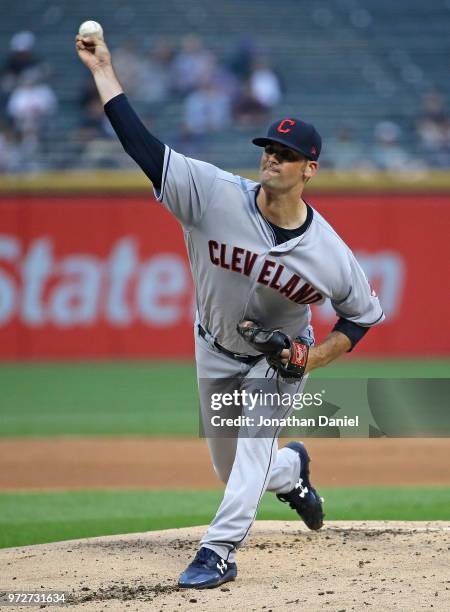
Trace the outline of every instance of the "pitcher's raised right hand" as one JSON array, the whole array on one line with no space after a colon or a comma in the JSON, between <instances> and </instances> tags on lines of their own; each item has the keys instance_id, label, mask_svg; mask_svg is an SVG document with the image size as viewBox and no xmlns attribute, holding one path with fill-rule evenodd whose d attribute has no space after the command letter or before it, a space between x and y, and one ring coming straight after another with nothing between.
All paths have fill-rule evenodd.
<instances>
[{"instance_id":1,"label":"pitcher's raised right hand","mask_svg":"<svg viewBox=\"0 0 450 612\"><path fill-rule=\"evenodd\" d=\"M99 69L106 67L111 66L111 55L106 44L102 39L95 37L83 37L77 34L76 39L76 46L77 52L81 60L88 68L93 73Z\"/></svg>"}]
</instances>

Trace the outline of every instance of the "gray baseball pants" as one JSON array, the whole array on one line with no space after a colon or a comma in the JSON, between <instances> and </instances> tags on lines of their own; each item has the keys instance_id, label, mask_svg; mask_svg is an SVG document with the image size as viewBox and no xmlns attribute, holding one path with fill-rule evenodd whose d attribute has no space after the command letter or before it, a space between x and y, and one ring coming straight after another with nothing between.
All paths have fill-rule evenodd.
<instances>
[{"instance_id":1,"label":"gray baseball pants","mask_svg":"<svg viewBox=\"0 0 450 612\"><path fill-rule=\"evenodd\" d=\"M301 393L306 380L292 384L276 380L265 359L252 366L236 361L220 352L212 343L212 339L204 339L195 332L197 369L201 414L207 437L208 446L215 472L226 485L223 500L210 526L201 541L201 545L211 549L228 561L233 562L236 550L245 542L256 516L258 505L266 489L275 493L286 493L293 489L299 477L300 459L296 452L287 448L278 449L279 427L260 429L256 426L245 432L246 435L232 436L222 437L220 430L211 435L211 393L231 393L244 390L257 396L257 392L261 390L267 393ZM262 409L265 416L286 417L294 410L290 405L269 407L265 404ZM243 406L237 406L237 412L253 418L257 424L260 405L251 410Z\"/></svg>"}]
</instances>

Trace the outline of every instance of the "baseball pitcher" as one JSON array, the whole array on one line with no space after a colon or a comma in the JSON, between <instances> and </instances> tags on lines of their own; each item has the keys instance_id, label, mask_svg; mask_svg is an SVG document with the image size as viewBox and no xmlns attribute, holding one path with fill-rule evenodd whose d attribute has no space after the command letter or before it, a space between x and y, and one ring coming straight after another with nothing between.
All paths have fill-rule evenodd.
<instances>
[{"instance_id":1,"label":"baseball pitcher","mask_svg":"<svg viewBox=\"0 0 450 612\"><path fill-rule=\"evenodd\" d=\"M291 395L302 391L308 372L328 364L354 347L372 326L384 321L382 308L352 252L321 215L303 199L304 185L318 173L321 137L313 126L295 117L283 117L271 124L266 135L252 141L262 149L258 183L177 153L150 134L131 107L114 73L108 48L102 38L76 36L76 48L81 60L91 71L107 115L124 148L152 182L156 197L180 222L184 234L195 286L197 311L194 329L200 403L206 432L210 432L211 397L246 393L256 398L261 391ZM262 496L267 489L293 508L310 529L319 530L323 523L322 499L310 482L309 457L304 444L295 441L278 450L279 426L262 430L256 426L242 436L248 420L232 436L206 435L215 471L225 484L224 497L194 559L179 578L179 586L198 589L216 587L237 577L236 554L250 532ZM322 343L314 344L310 305L329 298L337 314L337 323ZM287 417L293 408L289 402L282 407L253 406L253 416L260 407L266 415ZM231 408L241 418L251 418L248 407L237 401Z\"/></svg>"}]
</instances>

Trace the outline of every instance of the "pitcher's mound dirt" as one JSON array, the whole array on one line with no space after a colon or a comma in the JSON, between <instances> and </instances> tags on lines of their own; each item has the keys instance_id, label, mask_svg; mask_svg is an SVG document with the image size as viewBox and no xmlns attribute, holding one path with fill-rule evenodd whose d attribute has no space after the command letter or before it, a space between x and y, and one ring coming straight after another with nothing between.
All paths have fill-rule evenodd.
<instances>
[{"instance_id":1,"label":"pitcher's mound dirt","mask_svg":"<svg viewBox=\"0 0 450 612\"><path fill-rule=\"evenodd\" d=\"M206 591L182 590L176 587L177 577L194 555L204 527L178 529L149 533L88 539L0 550L0 591L60 590L69 592L70 605L64 609L94 611L157 611L192 610L196 612L216 610L329 611L393 611L450 610L450 523L439 522L330 522L318 533L309 532L300 522L261 521L256 523L250 540L238 555L238 579L220 588ZM61 609L57 606L47 606L48 610ZM29 606L14 609L31 610Z\"/></svg>"}]
</instances>

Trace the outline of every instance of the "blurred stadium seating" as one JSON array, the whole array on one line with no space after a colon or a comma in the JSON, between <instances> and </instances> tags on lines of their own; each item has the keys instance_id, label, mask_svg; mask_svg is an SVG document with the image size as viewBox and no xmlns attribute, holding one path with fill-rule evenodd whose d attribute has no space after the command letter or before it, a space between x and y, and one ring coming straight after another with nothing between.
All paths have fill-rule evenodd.
<instances>
[{"instance_id":1,"label":"blurred stadium seating","mask_svg":"<svg viewBox=\"0 0 450 612\"><path fill-rule=\"evenodd\" d=\"M327 0L314 4L284 0L275 3L231 0L225 2L168 0L163 3L151 3L141 0L126 5L119 0L98 1L94 6L87 0L69 4L60 0L23 0L0 21L0 54L4 58L8 56L12 36L19 31L32 31L36 37L35 52L46 67L44 80L50 84L58 101L57 111L48 117L32 162L3 167L3 171L27 168L32 170L61 169L75 167L116 166L130 167L130 162L112 137L106 155L84 157L85 142L77 140L80 123L80 97L90 77L75 55L73 39L79 24L88 18L102 22L110 48L115 49L134 40L137 55L151 51L163 38L177 47L185 34L196 34L218 59L220 66L228 67L240 45L253 46L256 55L265 57L279 77L283 92L280 103L270 109L260 122L263 126L271 116L299 115L315 123L328 143L323 156L324 165L332 166L344 142L349 167L357 161L381 167L371 153L376 137L378 145L398 148L399 168L412 166L450 166L450 131L447 112L450 89L448 74L450 55L450 0L441 0L425 3L421 0L396 3L386 0ZM233 123L196 142L195 155L226 167L253 167L259 153L248 144L249 135L261 130L257 121L250 125ZM185 98L178 92L172 92L167 100L150 102L131 98L156 135L173 146L184 149L182 121ZM424 95L436 92L445 106L439 111L444 131L439 158L426 155L417 131L417 123L423 115ZM10 93L3 87L0 99L0 117L5 140L7 127L11 120L7 110Z\"/></svg>"}]
</instances>

